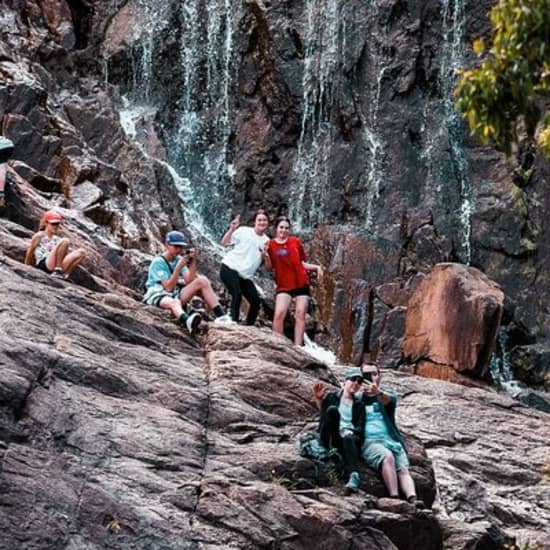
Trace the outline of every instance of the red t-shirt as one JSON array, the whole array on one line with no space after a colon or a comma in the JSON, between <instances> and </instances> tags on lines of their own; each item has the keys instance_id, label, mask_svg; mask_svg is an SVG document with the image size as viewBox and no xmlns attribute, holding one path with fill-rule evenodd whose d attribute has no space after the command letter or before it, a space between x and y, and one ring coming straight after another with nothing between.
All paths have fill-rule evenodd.
<instances>
[{"instance_id":1,"label":"red t-shirt","mask_svg":"<svg viewBox=\"0 0 550 550\"><path fill-rule=\"evenodd\" d=\"M279 244L273 239L269 240L268 252L274 272L277 288L277 292L292 290L300 288L309 284L309 280L307 272L302 263L306 258L305 251L302 242L296 237L290 235L284 244Z\"/></svg>"}]
</instances>

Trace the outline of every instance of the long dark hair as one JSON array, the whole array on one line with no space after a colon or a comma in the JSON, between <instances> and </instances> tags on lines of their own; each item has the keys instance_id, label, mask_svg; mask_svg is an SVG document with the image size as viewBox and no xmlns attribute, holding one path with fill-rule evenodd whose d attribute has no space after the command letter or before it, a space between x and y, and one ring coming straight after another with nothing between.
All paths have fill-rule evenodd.
<instances>
[{"instance_id":1,"label":"long dark hair","mask_svg":"<svg viewBox=\"0 0 550 550\"><path fill-rule=\"evenodd\" d=\"M276 229L282 221L286 221L289 225L290 228L291 224L291 223L290 219L286 216L283 215L276 218L274 226L275 226Z\"/></svg>"}]
</instances>

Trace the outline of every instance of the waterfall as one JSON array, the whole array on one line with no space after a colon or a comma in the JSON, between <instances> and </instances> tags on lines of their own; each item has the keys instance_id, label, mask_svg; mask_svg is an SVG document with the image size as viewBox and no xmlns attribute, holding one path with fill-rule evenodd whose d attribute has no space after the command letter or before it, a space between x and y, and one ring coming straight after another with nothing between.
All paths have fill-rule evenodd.
<instances>
[{"instance_id":1,"label":"waterfall","mask_svg":"<svg viewBox=\"0 0 550 550\"><path fill-rule=\"evenodd\" d=\"M444 185L449 181L455 181L459 187L451 192L458 196L459 206L456 222L458 227L458 251L462 261L468 265L471 260L471 217L474 209L469 169L464 148L465 125L460 114L454 109L453 92L456 81L456 70L464 64L466 51L465 34L465 0L442 0L441 6L442 14L442 35L441 60L439 74L439 85L442 98L439 105L427 104L424 115L426 120L431 110L441 117L431 126L436 128L424 151L423 157L428 169L428 179L446 205L450 198L444 190ZM449 150L450 162L442 162L439 152Z\"/></svg>"},{"instance_id":2,"label":"waterfall","mask_svg":"<svg viewBox=\"0 0 550 550\"><path fill-rule=\"evenodd\" d=\"M228 209L230 185L233 171L229 158L228 147L231 131L231 83L233 76L232 54L234 26L232 0L204 0L200 2L143 0L137 0L136 26L140 29L130 60L131 74L123 115L126 119L127 133L131 134L132 119L143 113L154 118L162 133L170 164L176 175L176 187L186 189L181 195L186 218L195 220L192 225L210 228L213 234L220 234L227 225L231 214ZM168 89L163 89L159 75L167 76L165 66L169 63L173 69L173 85ZM167 36L172 46L167 50Z\"/></svg>"},{"instance_id":3,"label":"waterfall","mask_svg":"<svg viewBox=\"0 0 550 550\"><path fill-rule=\"evenodd\" d=\"M387 60L384 56L384 44L374 43L374 33L371 39L374 45L371 49L370 62L373 68L373 72L376 76L371 94L372 98L368 105L367 114L362 118L365 149L365 186L367 190L365 220L364 219L365 229L373 230L374 210L379 197L380 188L383 177L383 169L385 144L378 130L378 114L380 106L380 99L382 88L382 83L387 66ZM379 19L380 0L373 0L370 5L370 17L375 25ZM386 34L387 29L381 29L382 34Z\"/></svg>"},{"instance_id":4,"label":"waterfall","mask_svg":"<svg viewBox=\"0 0 550 550\"><path fill-rule=\"evenodd\" d=\"M145 104L150 104L152 100L153 66L154 51L157 46L156 40L161 36L161 31L167 27L169 23L169 3L161 2L156 2L149 0L138 0L138 5L142 19L141 28L142 34L137 53L137 58L132 55L132 71L133 85L130 93L134 103Z\"/></svg>"},{"instance_id":5,"label":"waterfall","mask_svg":"<svg viewBox=\"0 0 550 550\"><path fill-rule=\"evenodd\" d=\"M443 58L440 76L444 100L444 112L448 131L451 150L451 158L460 192L460 205L459 224L462 232L461 241L463 260L468 265L471 260L471 217L473 210L471 190L471 183L469 179L468 164L465 155L463 140L465 128L461 115L454 109L453 92L456 80L455 75L456 70L464 63L465 55L465 0L443 0L443 23L444 39Z\"/></svg>"},{"instance_id":6,"label":"waterfall","mask_svg":"<svg viewBox=\"0 0 550 550\"><path fill-rule=\"evenodd\" d=\"M340 131L335 121L336 111L346 100L344 86L352 87L345 69L347 53L346 37L354 35L356 22L352 6L340 0L307 0L306 5L307 24L305 42L304 66L302 80L302 102L303 108L301 130L293 173L293 189L289 206L289 213L294 225L298 229L310 228L313 224L326 222L328 217L328 202L331 186L335 185L331 168L335 161L331 156ZM365 227L370 228L383 174L383 158L384 144L376 127L385 62L383 44L374 44L374 37L368 37L374 46L369 49L369 63L375 76L371 88L359 92L369 96L367 111L358 113L362 125L360 150L364 153L365 159L361 187L367 190L365 221ZM372 25L377 25L380 0L370 0L368 7L368 18Z\"/></svg>"},{"instance_id":7,"label":"waterfall","mask_svg":"<svg viewBox=\"0 0 550 550\"><path fill-rule=\"evenodd\" d=\"M178 173L189 180L192 190L188 197L194 207L213 231L219 233L226 227L231 213L227 210L231 199L229 194L233 169L229 159L228 145L231 132L231 120L230 87L233 76L233 9L231 0L205 0L204 5L194 2L181 2L179 6L182 29L180 39L181 44L179 65L183 76L181 95L178 99L177 122L169 148L170 159Z\"/></svg>"},{"instance_id":8,"label":"waterfall","mask_svg":"<svg viewBox=\"0 0 550 550\"><path fill-rule=\"evenodd\" d=\"M303 100L302 124L293 176L295 180L289 206L289 214L296 230L324 221L325 208L330 182L330 154L334 139L334 129L331 119L335 96L336 87L340 85L344 77L343 72L346 28L345 14L341 12L339 0L306 0L307 26L305 44L304 69L302 78Z\"/></svg>"},{"instance_id":9,"label":"waterfall","mask_svg":"<svg viewBox=\"0 0 550 550\"><path fill-rule=\"evenodd\" d=\"M514 377L509 357L508 332L508 328L503 326L499 329L498 338L498 353L494 353L491 359L490 366L490 371L491 377L496 386L501 388L514 396L521 392L522 388Z\"/></svg>"}]
</instances>

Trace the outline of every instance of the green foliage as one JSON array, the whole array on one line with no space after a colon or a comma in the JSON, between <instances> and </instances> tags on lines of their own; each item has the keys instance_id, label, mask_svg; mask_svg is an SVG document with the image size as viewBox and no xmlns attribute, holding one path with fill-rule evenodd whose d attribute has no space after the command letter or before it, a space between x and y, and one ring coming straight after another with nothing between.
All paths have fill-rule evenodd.
<instances>
[{"instance_id":1,"label":"green foliage","mask_svg":"<svg viewBox=\"0 0 550 550\"><path fill-rule=\"evenodd\" d=\"M507 155L511 154L511 144L517 142L517 124L522 120L529 137L537 136L538 145L545 156L550 157L550 112L542 110L542 105L547 107L550 97L550 0L500 0L490 13L492 29L492 43L488 50L482 38L473 42L473 52L483 59L477 68L460 70L458 83L455 89L456 105L468 122L471 132L484 144L493 144Z\"/></svg>"}]
</instances>

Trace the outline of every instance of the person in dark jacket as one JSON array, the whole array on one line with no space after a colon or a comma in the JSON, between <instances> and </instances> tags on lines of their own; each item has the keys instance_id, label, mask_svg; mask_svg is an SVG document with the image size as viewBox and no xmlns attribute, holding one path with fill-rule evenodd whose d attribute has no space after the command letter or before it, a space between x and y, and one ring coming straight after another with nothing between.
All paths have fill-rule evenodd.
<instances>
[{"instance_id":1,"label":"person in dark jacket","mask_svg":"<svg viewBox=\"0 0 550 550\"><path fill-rule=\"evenodd\" d=\"M380 371L377 365L364 364L362 370L364 381L362 389L363 393L361 399L365 413L364 438L361 454L367 465L376 470L380 471L390 497L398 499L399 487L409 503L416 503L417 499L415 485L409 471L409 462L404 439L396 425L395 416L397 397L393 391L385 388L380 388Z\"/></svg>"},{"instance_id":2,"label":"person in dark jacket","mask_svg":"<svg viewBox=\"0 0 550 550\"><path fill-rule=\"evenodd\" d=\"M360 388L363 382L361 370L356 367L351 367L344 370L345 382L341 391L327 391L326 385L322 383L314 384L313 393L320 410L320 421L319 425L320 439L326 449L336 448L344 459L346 469L350 474L346 487L350 492L359 490L361 483L359 472L359 455L363 442L365 419L365 408L363 402L355 398L355 394Z\"/></svg>"}]
</instances>

